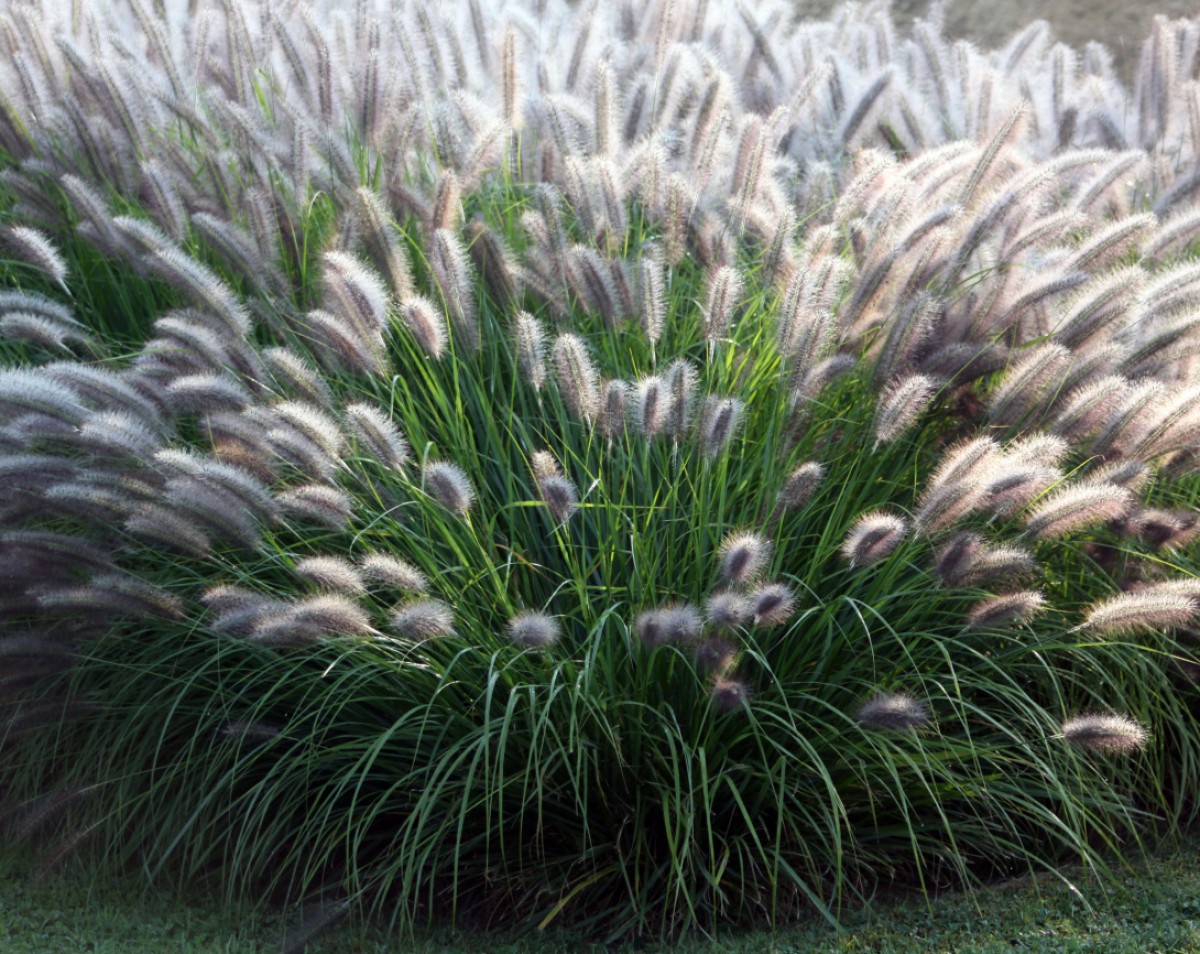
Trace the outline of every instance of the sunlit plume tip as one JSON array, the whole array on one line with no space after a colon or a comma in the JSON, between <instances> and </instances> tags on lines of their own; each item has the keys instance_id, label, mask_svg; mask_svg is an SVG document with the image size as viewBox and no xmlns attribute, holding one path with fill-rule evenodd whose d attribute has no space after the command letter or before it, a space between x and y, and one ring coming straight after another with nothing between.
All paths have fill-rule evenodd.
<instances>
[{"instance_id":1,"label":"sunlit plume tip","mask_svg":"<svg viewBox=\"0 0 1200 954\"><path fill-rule=\"evenodd\" d=\"M892 732L921 729L929 725L930 715L927 707L910 695L903 693L885 693L876 695L862 704L856 712L856 718L859 724L868 729L876 731Z\"/></svg>"}]
</instances>

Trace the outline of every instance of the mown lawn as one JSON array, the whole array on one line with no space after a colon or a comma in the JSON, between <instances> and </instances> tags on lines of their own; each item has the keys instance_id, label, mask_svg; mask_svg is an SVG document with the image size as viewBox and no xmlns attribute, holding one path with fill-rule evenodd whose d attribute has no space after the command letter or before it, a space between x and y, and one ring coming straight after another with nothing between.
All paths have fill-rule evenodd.
<instances>
[{"instance_id":1,"label":"mown lawn","mask_svg":"<svg viewBox=\"0 0 1200 954\"><path fill-rule=\"evenodd\" d=\"M1065 872L1065 878L1019 879L975 894L944 897L929 906L918 900L884 903L849 917L841 934L821 923L770 933L731 934L674 948L652 946L637 948L643 954L794 954L847 952L881 954L940 954L944 952L1099 952L1117 954L1200 951L1200 841L1185 848L1131 865L1107 892L1078 872ZM19 954L77 951L147 954L158 951L250 953L277 950L286 924L281 916L232 917L198 901L182 901L166 894L134 891L129 885L91 884L82 871L68 871L47 882L30 883L27 859L9 856L0 860L0 953ZM561 935L514 937L445 934L416 944L375 932L341 928L328 932L308 948L314 954L409 952L424 954L570 954L605 950Z\"/></svg>"}]
</instances>

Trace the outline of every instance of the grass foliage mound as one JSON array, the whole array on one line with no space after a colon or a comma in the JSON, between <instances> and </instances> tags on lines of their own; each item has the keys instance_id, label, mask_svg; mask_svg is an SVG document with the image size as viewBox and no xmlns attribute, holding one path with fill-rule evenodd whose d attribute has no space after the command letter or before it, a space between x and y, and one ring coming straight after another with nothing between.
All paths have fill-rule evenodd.
<instances>
[{"instance_id":1,"label":"grass foliage mound","mask_svg":"<svg viewBox=\"0 0 1200 954\"><path fill-rule=\"evenodd\" d=\"M878 6L845 8L829 23L795 23L786 3L328 3L96 3L13 3L0 18L0 747L8 836L39 842L47 872L76 852L265 899L324 899L298 936L347 911L382 913L399 923L567 924L600 937L664 934L838 907L894 880L931 887L1083 858L1191 818L1200 754L1195 698L1197 438L1200 434L1200 278L1198 22L1156 23L1132 94L1121 88L1101 47L1073 53L1035 24L997 53L943 40L934 21L899 36Z\"/></svg>"}]
</instances>

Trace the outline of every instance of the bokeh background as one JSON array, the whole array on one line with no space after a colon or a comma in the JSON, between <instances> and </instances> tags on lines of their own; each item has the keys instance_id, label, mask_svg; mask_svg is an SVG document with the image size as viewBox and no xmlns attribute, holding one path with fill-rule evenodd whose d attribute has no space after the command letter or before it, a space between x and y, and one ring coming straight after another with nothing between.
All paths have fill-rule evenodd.
<instances>
[{"instance_id":1,"label":"bokeh background","mask_svg":"<svg viewBox=\"0 0 1200 954\"><path fill-rule=\"evenodd\" d=\"M1043 19L1049 22L1056 38L1078 47L1092 40L1102 42L1112 51L1120 75L1128 81L1137 67L1138 54L1154 16L1185 17L1200 15L1200 0L1152 0L1146 3L1135 0L956 0L945 7L946 34L951 38L966 38L985 48L1001 47L1011 36L1034 20ZM891 9L899 25L906 25L917 17L927 14L932 4L931 0L895 0ZM804 18L824 18L840 4L842 0L800 0L799 8Z\"/></svg>"}]
</instances>

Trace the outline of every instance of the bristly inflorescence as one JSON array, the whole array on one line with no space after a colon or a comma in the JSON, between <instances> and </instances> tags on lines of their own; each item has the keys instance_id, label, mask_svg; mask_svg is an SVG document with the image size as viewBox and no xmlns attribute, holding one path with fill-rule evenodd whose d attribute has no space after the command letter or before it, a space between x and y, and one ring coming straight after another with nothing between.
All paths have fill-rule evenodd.
<instances>
[{"instance_id":1,"label":"bristly inflorescence","mask_svg":"<svg viewBox=\"0 0 1200 954\"><path fill-rule=\"evenodd\" d=\"M861 704L857 710L856 717L859 724L866 728L877 731L891 731L914 730L926 727L930 721L930 715L928 707L907 693L881 692Z\"/></svg>"},{"instance_id":2,"label":"bristly inflorescence","mask_svg":"<svg viewBox=\"0 0 1200 954\"><path fill-rule=\"evenodd\" d=\"M1133 754L1144 746L1148 739L1147 731L1134 720L1122 715L1098 714L1088 714L1071 717L1062 724L1061 731L1064 739L1084 752L1103 754L1122 755Z\"/></svg>"}]
</instances>

